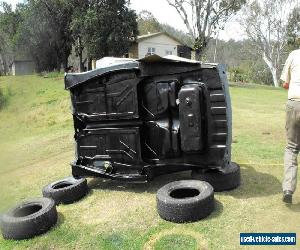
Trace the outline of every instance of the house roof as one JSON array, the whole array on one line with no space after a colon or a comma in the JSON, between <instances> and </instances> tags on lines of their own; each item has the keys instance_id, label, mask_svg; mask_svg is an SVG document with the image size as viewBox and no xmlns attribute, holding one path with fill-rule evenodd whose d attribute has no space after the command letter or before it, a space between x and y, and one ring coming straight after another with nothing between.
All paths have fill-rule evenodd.
<instances>
[{"instance_id":1,"label":"house roof","mask_svg":"<svg viewBox=\"0 0 300 250\"><path fill-rule=\"evenodd\" d=\"M188 46L180 41L180 40L166 32L156 32L158 33L153 33L142 35L137 37L136 42L138 42L154 37L162 35L165 35L169 37L182 45L186 46L190 48L192 47Z\"/></svg>"},{"instance_id":2,"label":"house roof","mask_svg":"<svg viewBox=\"0 0 300 250\"><path fill-rule=\"evenodd\" d=\"M139 41L150 38L158 36L162 34L167 34L164 32L158 32L156 33L149 33L144 35L138 36L136 40Z\"/></svg>"}]
</instances>

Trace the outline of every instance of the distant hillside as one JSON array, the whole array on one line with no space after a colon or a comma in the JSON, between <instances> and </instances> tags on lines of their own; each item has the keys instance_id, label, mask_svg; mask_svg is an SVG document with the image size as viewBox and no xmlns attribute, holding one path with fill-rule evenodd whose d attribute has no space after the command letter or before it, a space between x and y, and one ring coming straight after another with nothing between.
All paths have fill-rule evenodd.
<instances>
[{"instance_id":1,"label":"distant hillside","mask_svg":"<svg viewBox=\"0 0 300 250\"><path fill-rule=\"evenodd\" d=\"M157 19L155 18L151 12L147 11L143 11L139 13L138 18L138 23L139 35L142 35L150 33L162 32L164 31L175 37L184 44L188 46L193 47L193 40L189 35L184 32L173 27L167 24L163 24L159 23Z\"/></svg>"}]
</instances>

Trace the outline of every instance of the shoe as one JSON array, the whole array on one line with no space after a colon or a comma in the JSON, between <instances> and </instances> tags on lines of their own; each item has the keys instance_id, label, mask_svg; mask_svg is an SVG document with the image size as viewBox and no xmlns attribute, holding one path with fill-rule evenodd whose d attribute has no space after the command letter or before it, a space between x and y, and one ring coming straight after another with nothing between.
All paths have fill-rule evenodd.
<instances>
[{"instance_id":1,"label":"shoe","mask_svg":"<svg viewBox=\"0 0 300 250\"><path fill-rule=\"evenodd\" d=\"M283 192L283 200L282 198L283 202L290 204L292 203L292 198L293 192L289 190L287 190Z\"/></svg>"}]
</instances>

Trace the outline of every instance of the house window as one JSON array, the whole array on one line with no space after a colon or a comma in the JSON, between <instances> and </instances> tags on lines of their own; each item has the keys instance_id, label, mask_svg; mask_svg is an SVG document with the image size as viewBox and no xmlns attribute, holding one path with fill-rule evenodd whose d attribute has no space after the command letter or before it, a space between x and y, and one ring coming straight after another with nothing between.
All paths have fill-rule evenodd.
<instances>
[{"instance_id":1,"label":"house window","mask_svg":"<svg viewBox=\"0 0 300 250\"><path fill-rule=\"evenodd\" d=\"M156 52L155 48L151 47L149 47L148 50L148 55L151 55L155 54L155 50Z\"/></svg>"},{"instance_id":2,"label":"house window","mask_svg":"<svg viewBox=\"0 0 300 250\"><path fill-rule=\"evenodd\" d=\"M166 50L166 55L172 55L174 53L170 50Z\"/></svg>"}]
</instances>

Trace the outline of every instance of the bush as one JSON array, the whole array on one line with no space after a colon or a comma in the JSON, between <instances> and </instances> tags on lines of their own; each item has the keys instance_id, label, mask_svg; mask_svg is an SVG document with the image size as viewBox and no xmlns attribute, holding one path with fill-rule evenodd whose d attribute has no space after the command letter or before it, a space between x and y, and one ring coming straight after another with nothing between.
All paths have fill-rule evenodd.
<instances>
[{"instance_id":1,"label":"bush","mask_svg":"<svg viewBox=\"0 0 300 250\"><path fill-rule=\"evenodd\" d=\"M247 74L244 69L237 67L233 67L229 69L229 80L233 82L246 82L248 81L247 76Z\"/></svg>"},{"instance_id":2,"label":"bush","mask_svg":"<svg viewBox=\"0 0 300 250\"><path fill-rule=\"evenodd\" d=\"M5 92L4 90L0 88L0 110L6 105L10 97L11 96L13 95L12 91L10 87L7 87Z\"/></svg>"},{"instance_id":3,"label":"bush","mask_svg":"<svg viewBox=\"0 0 300 250\"><path fill-rule=\"evenodd\" d=\"M270 70L266 67L264 63L259 61L255 63L250 62L248 61L249 62L244 62L244 63L237 67L233 67L229 68L229 80L232 82L240 82L245 83L245 82L249 83L249 82L258 84L271 85L273 84L273 81L272 76Z\"/></svg>"},{"instance_id":4,"label":"bush","mask_svg":"<svg viewBox=\"0 0 300 250\"><path fill-rule=\"evenodd\" d=\"M248 73L249 77L251 80L253 82L258 84L273 85L273 80L272 75L269 69L262 63L258 63L250 65Z\"/></svg>"},{"instance_id":5,"label":"bush","mask_svg":"<svg viewBox=\"0 0 300 250\"><path fill-rule=\"evenodd\" d=\"M6 98L4 94L2 89L0 87L0 108L1 110L4 106L6 102Z\"/></svg>"}]
</instances>

